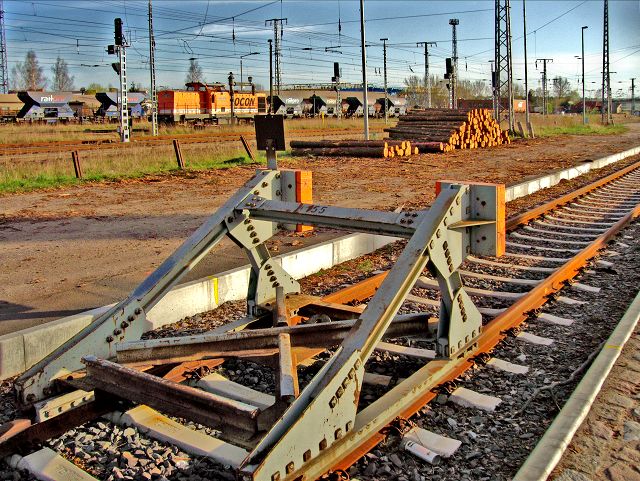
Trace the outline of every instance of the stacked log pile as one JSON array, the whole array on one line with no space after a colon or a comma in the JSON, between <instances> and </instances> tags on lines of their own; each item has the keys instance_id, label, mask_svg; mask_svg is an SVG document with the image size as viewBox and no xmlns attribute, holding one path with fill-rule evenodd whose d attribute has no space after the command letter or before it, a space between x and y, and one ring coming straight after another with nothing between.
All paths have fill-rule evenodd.
<instances>
[{"instance_id":1,"label":"stacked log pile","mask_svg":"<svg viewBox=\"0 0 640 481\"><path fill-rule=\"evenodd\" d=\"M333 156L366 157L383 158L406 157L417 154L421 152L440 152L444 151L444 145L440 142L420 142L416 143L409 141L372 140L368 141L346 140L321 140L317 141L291 141L290 144L292 156Z\"/></svg>"},{"instance_id":2,"label":"stacked log pile","mask_svg":"<svg viewBox=\"0 0 640 481\"><path fill-rule=\"evenodd\" d=\"M414 110L406 115L400 117L398 124L392 128L385 129L389 134L389 138L395 140L409 140L414 144L439 142L443 144L443 151L447 152L456 149L471 149L511 143L507 131L502 131L498 123L492 118L491 111L487 109L457 110L445 109L424 109L422 110Z\"/></svg>"}]
</instances>

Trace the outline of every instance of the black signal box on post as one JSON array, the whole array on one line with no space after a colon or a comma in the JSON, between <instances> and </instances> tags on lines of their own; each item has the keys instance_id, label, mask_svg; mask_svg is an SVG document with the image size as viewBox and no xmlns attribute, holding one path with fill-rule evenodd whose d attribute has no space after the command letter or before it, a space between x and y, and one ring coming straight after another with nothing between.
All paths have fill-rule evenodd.
<instances>
[{"instance_id":1,"label":"black signal box on post","mask_svg":"<svg viewBox=\"0 0 640 481\"><path fill-rule=\"evenodd\" d=\"M123 38L123 29L122 22L121 18L115 18L114 23L114 31L115 45L122 46L124 43Z\"/></svg>"},{"instance_id":2,"label":"black signal box on post","mask_svg":"<svg viewBox=\"0 0 640 481\"><path fill-rule=\"evenodd\" d=\"M272 149L276 151L286 151L285 140L283 115L256 115L254 118L256 137L257 150L265 150Z\"/></svg>"}]
</instances>

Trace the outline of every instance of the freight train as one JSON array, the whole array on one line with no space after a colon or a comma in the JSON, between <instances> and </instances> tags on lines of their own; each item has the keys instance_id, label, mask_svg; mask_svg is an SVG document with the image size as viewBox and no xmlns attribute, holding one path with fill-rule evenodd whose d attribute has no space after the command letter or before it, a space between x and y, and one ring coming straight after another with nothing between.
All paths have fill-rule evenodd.
<instances>
[{"instance_id":1,"label":"freight train","mask_svg":"<svg viewBox=\"0 0 640 481\"><path fill-rule=\"evenodd\" d=\"M266 93L256 92L252 84L250 91L234 90L233 95L224 84L187 83L185 90L163 90L158 93L158 117L160 121L171 123L217 123L230 119L232 114L231 101L233 97L233 117L250 121L254 115L268 113L269 99ZM44 122L49 123L84 122L118 122L117 108L118 96L117 92L100 92L90 96L82 93L25 91L14 94L0 94L0 120L6 122ZM337 117L340 108L342 117L360 117L366 111L370 117L384 117L384 99L370 95L366 110L363 105L361 92L344 92L339 106L335 91L283 91L273 97L273 112L289 118L314 117L319 116ZM130 119L140 119L150 115L148 100L143 92L129 92L127 96ZM396 95L389 95L389 117L404 115L406 108L406 99Z\"/></svg>"},{"instance_id":2,"label":"freight train","mask_svg":"<svg viewBox=\"0 0 640 481\"><path fill-rule=\"evenodd\" d=\"M230 92L223 84L208 84L197 82L186 83L186 90L166 90L158 92L158 120L165 122L181 122L198 121L218 123L222 119L229 119L232 115L237 118L253 118L254 114L267 114L267 94L255 92L255 87L251 86L251 92L237 91Z\"/></svg>"}]
</instances>

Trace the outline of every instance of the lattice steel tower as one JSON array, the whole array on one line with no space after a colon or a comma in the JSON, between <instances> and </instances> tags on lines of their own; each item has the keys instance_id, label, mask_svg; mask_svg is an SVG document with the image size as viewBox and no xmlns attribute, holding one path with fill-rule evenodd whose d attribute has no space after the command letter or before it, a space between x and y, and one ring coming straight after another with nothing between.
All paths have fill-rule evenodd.
<instances>
[{"instance_id":1,"label":"lattice steel tower","mask_svg":"<svg viewBox=\"0 0 640 481\"><path fill-rule=\"evenodd\" d=\"M612 122L611 104L610 66L609 57L609 30L608 7L608 0L604 0L604 13L603 36L603 48L602 91L602 105L601 109L602 117L602 124L608 124Z\"/></svg>"},{"instance_id":2,"label":"lattice steel tower","mask_svg":"<svg viewBox=\"0 0 640 481\"><path fill-rule=\"evenodd\" d=\"M510 18L510 0L495 0L495 54L494 103L494 114L497 121L507 120L509 130L514 131L513 93L512 80L512 60L511 41ZM506 106L503 105L503 99L506 100Z\"/></svg>"},{"instance_id":3,"label":"lattice steel tower","mask_svg":"<svg viewBox=\"0 0 640 481\"><path fill-rule=\"evenodd\" d=\"M275 74L276 93L280 94L280 86L282 82L281 61L281 38L283 33L282 22L287 23L287 18L273 18L265 21L265 25L273 25L274 29L274 52Z\"/></svg>"},{"instance_id":4,"label":"lattice steel tower","mask_svg":"<svg viewBox=\"0 0 640 481\"><path fill-rule=\"evenodd\" d=\"M0 0L0 73L0 91L3 93L8 93L9 89L8 63L7 58L7 48L5 30L5 26L3 2L4 1Z\"/></svg>"},{"instance_id":5,"label":"lattice steel tower","mask_svg":"<svg viewBox=\"0 0 640 481\"><path fill-rule=\"evenodd\" d=\"M459 19L449 19L449 23L452 27L452 54L453 72L451 78L450 100L450 104L452 109L458 109L457 94L458 61L457 42L457 26L459 23Z\"/></svg>"},{"instance_id":6,"label":"lattice steel tower","mask_svg":"<svg viewBox=\"0 0 640 481\"><path fill-rule=\"evenodd\" d=\"M152 136L158 136L158 114L157 93L155 67L155 40L153 31L152 0L149 0L148 5L149 40L149 56L150 78L150 89L152 109L151 115L152 121Z\"/></svg>"}]
</instances>

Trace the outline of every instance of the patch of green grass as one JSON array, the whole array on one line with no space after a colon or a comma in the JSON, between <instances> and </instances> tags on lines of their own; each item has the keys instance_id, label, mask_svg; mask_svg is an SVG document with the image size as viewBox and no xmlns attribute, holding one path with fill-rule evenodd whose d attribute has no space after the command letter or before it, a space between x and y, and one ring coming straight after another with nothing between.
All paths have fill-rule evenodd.
<instances>
[{"instance_id":1,"label":"patch of green grass","mask_svg":"<svg viewBox=\"0 0 640 481\"><path fill-rule=\"evenodd\" d=\"M357 264L357 269L365 273L371 272L374 268L373 263L371 260L367 259Z\"/></svg>"},{"instance_id":2,"label":"patch of green grass","mask_svg":"<svg viewBox=\"0 0 640 481\"><path fill-rule=\"evenodd\" d=\"M628 131L628 127L621 125L611 125L605 126L597 124L595 125L586 125L578 124L580 125L558 126L549 126L539 127L536 132L536 135L540 137L548 137L558 135L614 135L624 133Z\"/></svg>"}]
</instances>

